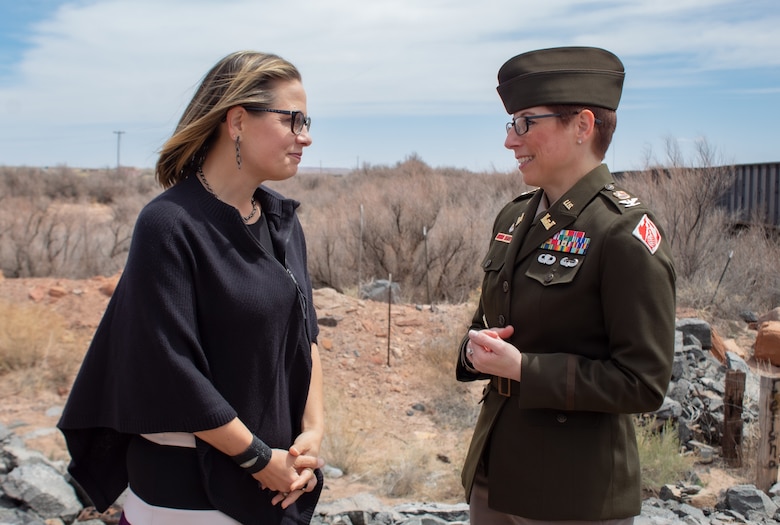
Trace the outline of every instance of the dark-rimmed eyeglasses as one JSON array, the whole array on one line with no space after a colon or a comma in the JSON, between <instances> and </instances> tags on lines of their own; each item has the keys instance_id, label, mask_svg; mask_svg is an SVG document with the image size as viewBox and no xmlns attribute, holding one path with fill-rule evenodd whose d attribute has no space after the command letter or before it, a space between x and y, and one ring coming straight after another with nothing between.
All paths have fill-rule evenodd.
<instances>
[{"instance_id":1,"label":"dark-rimmed eyeglasses","mask_svg":"<svg viewBox=\"0 0 780 525\"><path fill-rule=\"evenodd\" d=\"M561 114L557 113L553 113L549 114L545 114L522 116L514 118L506 124L506 132L508 133L513 127L517 135L521 136L525 134L529 131L531 125L537 119L557 117L561 117Z\"/></svg>"},{"instance_id":2,"label":"dark-rimmed eyeglasses","mask_svg":"<svg viewBox=\"0 0 780 525\"><path fill-rule=\"evenodd\" d=\"M298 135L303 131L304 125L309 132L311 125L311 118L304 115L303 112L295 110L283 110L266 108L262 108L254 106L248 106L242 106L245 110L253 112L268 112L282 114L291 116L291 130L293 134Z\"/></svg>"},{"instance_id":3,"label":"dark-rimmed eyeglasses","mask_svg":"<svg viewBox=\"0 0 780 525\"><path fill-rule=\"evenodd\" d=\"M559 113L552 113L550 114L531 115L512 118L514 119L506 124L506 132L509 133L510 129L514 127L516 133L520 136L524 135L529 131L531 124L533 124L536 119L559 117L564 116ZM603 124L601 120L595 117L594 121L596 125ZM573 115L580 113L580 110L570 113Z\"/></svg>"}]
</instances>

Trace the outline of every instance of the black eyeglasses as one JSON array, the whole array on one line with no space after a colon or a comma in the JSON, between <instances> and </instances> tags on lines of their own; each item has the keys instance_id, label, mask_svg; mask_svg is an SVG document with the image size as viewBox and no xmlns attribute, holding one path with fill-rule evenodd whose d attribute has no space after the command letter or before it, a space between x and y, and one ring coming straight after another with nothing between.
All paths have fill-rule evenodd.
<instances>
[{"instance_id":1,"label":"black eyeglasses","mask_svg":"<svg viewBox=\"0 0 780 525\"><path fill-rule=\"evenodd\" d=\"M298 135L303 131L304 125L309 132L311 125L311 118L304 115L303 112L295 110L283 110L257 107L253 106L242 106L245 110L253 112L269 112L287 115L291 115L291 130L293 134Z\"/></svg>"},{"instance_id":2,"label":"black eyeglasses","mask_svg":"<svg viewBox=\"0 0 780 525\"><path fill-rule=\"evenodd\" d=\"M561 117L561 114L556 113L554 114L546 114L523 116L517 117L506 124L506 128L507 134L513 127L517 135L521 136L525 134L529 131L531 125L537 119L557 117Z\"/></svg>"},{"instance_id":3,"label":"black eyeglasses","mask_svg":"<svg viewBox=\"0 0 780 525\"><path fill-rule=\"evenodd\" d=\"M529 131L531 125L537 119L557 117L561 117L563 115L557 113L553 114L547 114L523 116L515 118L506 124L506 132L509 133L510 129L514 128L517 135L521 136L525 134ZM596 125L599 125L603 122L599 119L595 117L594 121ZM577 115L580 111L574 111L572 115Z\"/></svg>"}]
</instances>

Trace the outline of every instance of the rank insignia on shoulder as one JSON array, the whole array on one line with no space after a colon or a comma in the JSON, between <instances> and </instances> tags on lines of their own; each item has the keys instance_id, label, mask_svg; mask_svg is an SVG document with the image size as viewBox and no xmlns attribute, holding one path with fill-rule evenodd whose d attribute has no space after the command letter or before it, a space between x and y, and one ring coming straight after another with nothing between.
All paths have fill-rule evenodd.
<instances>
[{"instance_id":1,"label":"rank insignia on shoulder","mask_svg":"<svg viewBox=\"0 0 780 525\"><path fill-rule=\"evenodd\" d=\"M645 213L633 231L633 236L640 240L644 244L651 254L655 254L662 240L661 234L656 226L648 216Z\"/></svg>"},{"instance_id":2,"label":"rank insignia on shoulder","mask_svg":"<svg viewBox=\"0 0 780 525\"><path fill-rule=\"evenodd\" d=\"M568 230L563 229L554 236L542 244L540 248L548 250L575 254L578 255L585 255L591 239L585 235L584 231Z\"/></svg>"},{"instance_id":3,"label":"rank insignia on shoulder","mask_svg":"<svg viewBox=\"0 0 780 525\"><path fill-rule=\"evenodd\" d=\"M619 204L623 205L625 208L629 208L637 206L641 203L637 197L633 197L625 191L621 190L616 190L612 192L614 198L618 199Z\"/></svg>"},{"instance_id":4,"label":"rank insignia on shoulder","mask_svg":"<svg viewBox=\"0 0 780 525\"><path fill-rule=\"evenodd\" d=\"M627 208L630 208L639 205L640 203L639 199L635 197L630 197L632 198L620 200L619 203Z\"/></svg>"},{"instance_id":5,"label":"rank insignia on shoulder","mask_svg":"<svg viewBox=\"0 0 780 525\"><path fill-rule=\"evenodd\" d=\"M616 198L620 200L630 199L631 195L626 192L622 190L617 190L613 192L613 196Z\"/></svg>"},{"instance_id":6,"label":"rank insignia on shoulder","mask_svg":"<svg viewBox=\"0 0 780 525\"><path fill-rule=\"evenodd\" d=\"M498 233L495 238L496 241L507 243L511 243L512 237L512 235L505 233Z\"/></svg>"}]
</instances>

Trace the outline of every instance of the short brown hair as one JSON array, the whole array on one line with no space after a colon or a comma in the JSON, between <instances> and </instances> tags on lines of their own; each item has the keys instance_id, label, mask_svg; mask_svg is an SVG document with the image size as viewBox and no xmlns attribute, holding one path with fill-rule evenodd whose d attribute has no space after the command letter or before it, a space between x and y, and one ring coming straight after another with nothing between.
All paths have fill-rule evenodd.
<instances>
[{"instance_id":1,"label":"short brown hair","mask_svg":"<svg viewBox=\"0 0 780 525\"><path fill-rule=\"evenodd\" d=\"M594 152L603 160L611 143L614 132L616 128L617 120L616 111L596 106L560 105L551 105L547 106L551 113L557 113L561 115L561 120L564 124L568 124L575 115L584 110L588 110L592 112L597 120L595 127L596 136L593 144Z\"/></svg>"}]
</instances>

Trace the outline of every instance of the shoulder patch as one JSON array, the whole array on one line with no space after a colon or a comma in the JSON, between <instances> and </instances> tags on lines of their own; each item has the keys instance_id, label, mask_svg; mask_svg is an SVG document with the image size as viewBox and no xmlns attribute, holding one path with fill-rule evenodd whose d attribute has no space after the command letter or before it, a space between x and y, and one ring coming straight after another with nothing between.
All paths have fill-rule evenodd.
<instances>
[{"instance_id":1,"label":"shoulder patch","mask_svg":"<svg viewBox=\"0 0 780 525\"><path fill-rule=\"evenodd\" d=\"M644 214L633 231L633 236L640 240L644 244L651 254L655 254L662 240L661 234L656 226L648 216L647 214Z\"/></svg>"}]
</instances>

